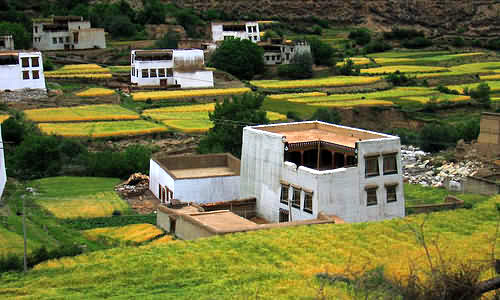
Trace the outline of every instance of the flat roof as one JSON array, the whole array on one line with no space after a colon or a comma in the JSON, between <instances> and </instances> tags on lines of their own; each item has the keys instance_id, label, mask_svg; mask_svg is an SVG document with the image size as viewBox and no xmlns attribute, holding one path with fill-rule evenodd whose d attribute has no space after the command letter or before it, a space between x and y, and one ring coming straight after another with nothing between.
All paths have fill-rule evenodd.
<instances>
[{"instance_id":1,"label":"flat roof","mask_svg":"<svg viewBox=\"0 0 500 300\"><path fill-rule=\"evenodd\" d=\"M214 211L212 212L203 212L192 214L188 214L193 218L204 225L212 228L218 231L226 231L234 229L235 227L240 228L254 228L257 224L228 211Z\"/></svg>"},{"instance_id":2,"label":"flat roof","mask_svg":"<svg viewBox=\"0 0 500 300\"><path fill-rule=\"evenodd\" d=\"M240 176L240 160L228 153L224 153L222 154L194 155L178 155L170 156L162 154L155 155L152 159L164 170L175 179L190 179L216 177L236 176Z\"/></svg>"},{"instance_id":3,"label":"flat roof","mask_svg":"<svg viewBox=\"0 0 500 300\"><path fill-rule=\"evenodd\" d=\"M287 143L325 142L353 148L354 148L356 142L366 140L388 138L392 136L355 128L331 124L317 121L313 121L311 122L284 123L273 125L266 125L251 127L255 129L279 134L286 138Z\"/></svg>"}]
</instances>

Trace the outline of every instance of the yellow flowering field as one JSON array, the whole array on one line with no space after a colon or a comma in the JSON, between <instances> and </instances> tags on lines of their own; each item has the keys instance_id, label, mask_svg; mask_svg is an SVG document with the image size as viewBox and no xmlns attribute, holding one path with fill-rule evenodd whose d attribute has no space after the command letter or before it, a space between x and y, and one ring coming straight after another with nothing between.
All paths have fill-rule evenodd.
<instances>
[{"instance_id":1,"label":"yellow flowering field","mask_svg":"<svg viewBox=\"0 0 500 300\"><path fill-rule=\"evenodd\" d=\"M103 73L107 73L110 71L108 68L104 68L99 66L95 64L82 64L80 65L66 65L59 69L54 71L49 71L45 72L45 75L62 75L67 74L65 75L72 74L88 74Z\"/></svg>"},{"instance_id":2,"label":"yellow flowering field","mask_svg":"<svg viewBox=\"0 0 500 300\"><path fill-rule=\"evenodd\" d=\"M140 116L136 113L117 105L111 104L100 104L96 105L90 105L71 107L66 107L48 108L27 110L23 111L28 119L34 122L57 122L80 121L129 120L135 120L140 119Z\"/></svg>"},{"instance_id":3,"label":"yellow flowering field","mask_svg":"<svg viewBox=\"0 0 500 300\"><path fill-rule=\"evenodd\" d=\"M461 93L463 93L465 88L467 87L469 90L477 88L477 86L481 83L472 83L474 84L469 84L455 85L447 86L447 88L458 91ZM496 92L500 91L500 81L483 81L488 84L491 90L491 91Z\"/></svg>"},{"instance_id":4,"label":"yellow flowering field","mask_svg":"<svg viewBox=\"0 0 500 300\"><path fill-rule=\"evenodd\" d=\"M454 102L467 101L471 100L471 96L459 95L450 95L442 94L437 98L437 102L442 102L447 101ZM431 98L431 96L411 96L409 97L405 97L399 98L403 100L415 101L426 104Z\"/></svg>"},{"instance_id":5,"label":"yellow flowering field","mask_svg":"<svg viewBox=\"0 0 500 300\"><path fill-rule=\"evenodd\" d=\"M208 112L206 112L206 119L168 119L161 121L170 128L187 133L202 133L206 132L213 127L213 123L208 119Z\"/></svg>"},{"instance_id":6,"label":"yellow flowering field","mask_svg":"<svg viewBox=\"0 0 500 300\"><path fill-rule=\"evenodd\" d=\"M490 75L480 76L480 79L483 80L500 80L500 74L496 74L494 75Z\"/></svg>"},{"instance_id":7,"label":"yellow flowering field","mask_svg":"<svg viewBox=\"0 0 500 300\"><path fill-rule=\"evenodd\" d=\"M81 70L98 69L102 69L102 67L96 64L75 64L71 65L66 65L64 66L60 69L58 70Z\"/></svg>"},{"instance_id":8,"label":"yellow flowering field","mask_svg":"<svg viewBox=\"0 0 500 300\"><path fill-rule=\"evenodd\" d=\"M166 127L150 122L143 120L133 120L129 121L92 122L64 123L39 123L38 126L43 133L48 134L54 134L69 137L95 137L126 136L143 135L166 131Z\"/></svg>"},{"instance_id":9,"label":"yellow flowering field","mask_svg":"<svg viewBox=\"0 0 500 300\"><path fill-rule=\"evenodd\" d=\"M447 68L439 67L426 66L406 65L395 65L393 66L386 66L373 68L363 69L359 70L363 74L384 74L393 73L397 71L404 73L421 73L444 72L449 70Z\"/></svg>"},{"instance_id":10,"label":"yellow flowering field","mask_svg":"<svg viewBox=\"0 0 500 300\"><path fill-rule=\"evenodd\" d=\"M10 117L10 115L5 114L1 114L3 115L0 115L0 124L2 123Z\"/></svg>"},{"instance_id":11,"label":"yellow flowering field","mask_svg":"<svg viewBox=\"0 0 500 300\"><path fill-rule=\"evenodd\" d=\"M393 64L397 64L414 62L415 60L416 59L408 58L374 58L375 62L380 65Z\"/></svg>"},{"instance_id":12,"label":"yellow flowering field","mask_svg":"<svg viewBox=\"0 0 500 300\"><path fill-rule=\"evenodd\" d=\"M6 229L2 226L0 226L0 257L7 254L11 253L22 254L24 249L23 240L22 236L14 232L10 231ZM30 245L30 253L34 245ZM33 243L30 240L29 243Z\"/></svg>"},{"instance_id":13,"label":"yellow flowering field","mask_svg":"<svg viewBox=\"0 0 500 300\"><path fill-rule=\"evenodd\" d=\"M266 96L270 99L275 100L284 100L297 98L310 97L316 97L327 96L327 93L321 92L310 92L308 93L293 93L277 94Z\"/></svg>"},{"instance_id":14,"label":"yellow flowering field","mask_svg":"<svg viewBox=\"0 0 500 300\"><path fill-rule=\"evenodd\" d=\"M152 246L157 245L161 245L169 243L175 242L177 241L172 239L174 238L170 235L166 235L164 236L154 240L148 244Z\"/></svg>"},{"instance_id":15,"label":"yellow flowering field","mask_svg":"<svg viewBox=\"0 0 500 300\"><path fill-rule=\"evenodd\" d=\"M80 217L87 218L111 216L114 210L124 212L129 209L128 204L117 195L113 188L120 182L119 179L111 178L85 177L76 177L64 176L62 177L51 177L35 180L31 184L36 187L39 194L35 199L36 203L46 209L58 218L76 218ZM60 188L64 185L64 189Z\"/></svg>"},{"instance_id":16,"label":"yellow flowering field","mask_svg":"<svg viewBox=\"0 0 500 300\"><path fill-rule=\"evenodd\" d=\"M374 83L380 81L381 77L353 76L333 76L331 77L314 79L298 80L261 80L251 81L250 83L255 86L261 88L277 89L294 88L321 87L335 87L346 86L365 85Z\"/></svg>"},{"instance_id":17,"label":"yellow flowering field","mask_svg":"<svg viewBox=\"0 0 500 300\"><path fill-rule=\"evenodd\" d=\"M115 94L115 91L111 89L103 88L90 88L88 89L77 93L74 95L81 97L97 97L113 95Z\"/></svg>"},{"instance_id":18,"label":"yellow flowering field","mask_svg":"<svg viewBox=\"0 0 500 300\"><path fill-rule=\"evenodd\" d=\"M393 105L393 102L384 100L371 100L365 99L361 100L353 100L341 101L319 102L307 104L312 106L333 107L346 107L367 106L389 106Z\"/></svg>"},{"instance_id":19,"label":"yellow flowering field","mask_svg":"<svg viewBox=\"0 0 500 300\"><path fill-rule=\"evenodd\" d=\"M112 74L108 73L104 73L100 74L99 73L96 73L92 74L46 74L45 76L46 78L65 79L79 78L86 79L107 79L112 78Z\"/></svg>"},{"instance_id":20,"label":"yellow flowering field","mask_svg":"<svg viewBox=\"0 0 500 300\"><path fill-rule=\"evenodd\" d=\"M132 96L135 101L145 101L149 99L154 100L174 99L178 99L194 97L219 96L228 95L234 95L246 93L252 91L248 88L230 88L226 89L210 89L188 90L164 91L140 92L132 93Z\"/></svg>"},{"instance_id":21,"label":"yellow flowering field","mask_svg":"<svg viewBox=\"0 0 500 300\"><path fill-rule=\"evenodd\" d=\"M349 59L352 61L354 65L366 65L371 63L371 61L369 58L363 57L350 57L352 58L347 58L343 60L345 61L339 62L335 65L339 66L343 66L347 61Z\"/></svg>"},{"instance_id":22,"label":"yellow flowering field","mask_svg":"<svg viewBox=\"0 0 500 300\"><path fill-rule=\"evenodd\" d=\"M110 238L115 240L124 241L128 241L138 243L143 243L152 240L165 232L152 224L135 224L118 227L109 227L92 229L83 231L84 235L91 240L97 240L101 236Z\"/></svg>"}]
</instances>

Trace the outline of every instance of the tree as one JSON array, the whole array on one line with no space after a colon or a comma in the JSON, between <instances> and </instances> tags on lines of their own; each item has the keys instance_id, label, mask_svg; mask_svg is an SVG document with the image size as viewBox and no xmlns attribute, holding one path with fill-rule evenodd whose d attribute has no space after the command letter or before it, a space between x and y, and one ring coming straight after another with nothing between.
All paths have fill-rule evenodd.
<instances>
[{"instance_id":1,"label":"tree","mask_svg":"<svg viewBox=\"0 0 500 300\"><path fill-rule=\"evenodd\" d=\"M361 45L362 46L368 44L371 40L371 36L369 31L365 29L357 29L355 30L350 32L348 38L355 41L357 45Z\"/></svg>"},{"instance_id":2,"label":"tree","mask_svg":"<svg viewBox=\"0 0 500 300\"><path fill-rule=\"evenodd\" d=\"M247 93L240 96L235 96L231 99L225 99L222 104L217 103L214 112L209 114L209 118L213 122L214 127L210 129L205 137L200 142L198 149L199 153L206 153L229 152L238 157L242 156L241 154L243 127L250 125L255 125L266 124L269 122L264 111L260 110L262 104L264 100L264 96L259 94Z\"/></svg>"},{"instance_id":3,"label":"tree","mask_svg":"<svg viewBox=\"0 0 500 300\"><path fill-rule=\"evenodd\" d=\"M218 69L228 72L241 79L249 80L256 74L260 73L264 70L263 49L252 42L248 40L233 39L224 41L218 49L216 50L211 59L211 65Z\"/></svg>"},{"instance_id":4,"label":"tree","mask_svg":"<svg viewBox=\"0 0 500 300\"><path fill-rule=\"evenodd\" d=\"M491 101L490 94L491 90L488 84L484 82L481 82L476 89L471 89L469 92L470 96L474 99L480 104L486 107L490 107L491 103Z\"/></svg>"},{"instance_id":5,"label":"tree","mask_svg":"<svg viewBox=\"0 0 500 300\"><path fill-rule=\"evenodd\" d=\"M157 48L166 49L177 49L178 45L179 37L178 33L173 31L168 31L163 37L163 38L157 41L156 41L155 45Z\"/></svg>"},{"instance_id":6,"label":"tree","mask_svg":"<svg viewBox=\"0 0 500 300\"><path fill-rule=\"evenodd\" d=\"M318 109L317 109L313 115L312 114L311 120L316 120L325 122L329 123L338 124L341 122L341 117L339 112L335 109L320 108Z\"/></svg>"},{"instance_id":7,"label":"tree","mask_svg":"<svg viewBox=\"0 0 500 300\"><path fill-rule=\"evenodd\" d=\"M334 49L328 44L315 37L313 37L306 39L309 44L311 48L312 55L314 59L314 63L317 65L324 65L328 66L332 65L332 58L334 54Z\"/></svg>"},{"instance_id":8,"label":"tree","mask_svg":"<svg viewBox=\"0 0 500 300\"><path fill-rule=\"evenodd\" d=\"M108 22L106 28L110 34L114 37L132 37L136 34L137 30L136 26L135 26L127 15L117 15L110 17Z\"/></svg>"},{"instance_id":9,"label":"tree","mask_svg":"<svg viewBox=\"0 0 500 300\"><path fill-rule=\"evenodd\" d=\"M300 79L311 78L313 74L312 66L313 64L313 60L311 54L308 52L304 52L302 53L297 53L291 60L290 64L286 65L281 65L278 69L278 73L280 77L285 77L293 79Z\"/></svg>"}]
</instances>

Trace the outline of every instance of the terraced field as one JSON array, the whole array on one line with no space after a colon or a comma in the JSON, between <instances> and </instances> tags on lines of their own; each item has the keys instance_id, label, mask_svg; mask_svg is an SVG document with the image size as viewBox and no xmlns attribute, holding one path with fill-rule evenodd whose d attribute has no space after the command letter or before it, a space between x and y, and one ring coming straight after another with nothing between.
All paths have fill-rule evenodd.
<instances>
[{"instance_id":1,"label":"terraced field","mask_svg":"<svg viewBox=\"0 0 500 300\"><path fill-rule=\"evenodd\" d=\"M150 224L134 224L130 225L118 227L110 227L98 228L84 231L84 235L91 240L96 240L101 237L108 238L119 241L124 242L144 243L149 241L165 233L162 230L155 226Z\"/></svg>"},{"instance_id":2,"label":"terraced field","mask_svg":"<svg viewBox=\"0 0 500 300\"><path fill-rule=\"evenodd\" d=\"M140 92L132 93L134 101L160 100L173 99L179 99L201 97L219 96L232 95L236 95L246 93L252 91L248 88L229 88L227 89L207 89L191 90L169 91Z\"/></svg>"},{"instance_id":3,"label":"terraced field","mask_svg":"<svg viewBox=\"0 0 500 300\"><path fill-rule=\"evenodd\" d=\"M316 79L298 80L261 80L251 81L250 83L255 86L260 88L271 89L303 88L322 87L332 87L349 86L366 85L374 83L379 81L382 79L379 77L355 76L332 76L334 77L320 78Z\"/></svg>"},{"instance_id":4,"label":"terraced field","mask_svg":"<svg viewBox=\"0 0 500 300\"><path fill-rule=\"evenodd\" d=\"M60 122L83 121L123 120L136 120L140 118L138 114L122 107L118 105L106 104L101 104L97 105L91 105L72 107L64 107L50 108L27 110L23 111L28 119L34 122Z\"/></svg>"},{"instance_id":5,"label":"terraced field","mask_svg":"<svg viewBox=\"0 0 500 300\"><path fill-rule=\"evenodd\" d=\"M143 120L134 120L130 121L121 121L99 122L58 123L39 123L38 126L43 133L48 134L53 134L68 137L92 137L94 138L116 136L125 136L144 135L153 133L166 131L167 128L155 123Z\"/></svg>"},{"instance_id":6,"label":"terraced field","mask_svg":"<svg viewBox=\"0 0 500 300\"><path fill-rule=\"evenodd\" d=\"M81 218L104 217L111 216L114 211L127 212L129 209L128 204L117 195L113 188L120 182L119 179L109 178L83 177L51 177L33 181L32 185L37 188L38 195L35 200L37 204L46 209L58 218Z\"/></svg>"},{"instance_id":7,"label":"terraced field","mask_svg":"<svg viewBox=\"0 0 500 300\"><path fill-rule=\"evenodd\" d=\"M110 73L110 69L101 67L95 64L81 64L77 65L66 65L59 69L54 71L48 71L44 73L46 78L63 79L68 79L72 78L83 79L87 78L96 79L107 79L112 77L112 74Z\"/></svg>"},{"instance_id":8,"label":"terraced field","mask_svg":"<svg viewBox=\"0 0 500 300\"><path fill-rule=\"evenodd\" d=\"M447 88L458 91L461 93L463 93L465 88L471 89L475 89L481 83L475 83L471 84L467 84L455 85L447 86ZM491 91L494 92L499 92L500 90L500 81L485 81L489 86Z\"/></svg>"},{"instance_id":9,"label":"terraced field","mask_svg":"<svg viewBox=\"0 0 500 300\"><path fill-rule=\"evenodd\" d=\"M448 70L448 69L441 67L424 66L404 65L397 65L393 66L388 66L372 68L362 69L359 71L363 74L370 74L374 75L385 74L393 73L398 71L401 73L423 73L444 72Z\"/></svg>"},{"instance_id":10,"label":"terraced field","mask_svg":"<svg viewBox=\"0 0 500 300\"><path fill-rule=\"evenodd\" d=\"M90 88L86 90L77 93L74 95L81 97L100 97L113 95L115 94L114 90L109 89L105 88Z\"/></svg>"}]
</instances>

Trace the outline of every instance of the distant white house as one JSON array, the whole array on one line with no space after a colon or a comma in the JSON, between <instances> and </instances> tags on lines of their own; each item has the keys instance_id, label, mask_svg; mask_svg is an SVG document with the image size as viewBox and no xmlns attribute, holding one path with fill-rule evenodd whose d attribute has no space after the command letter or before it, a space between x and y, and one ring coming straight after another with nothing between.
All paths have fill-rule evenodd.
<instances>
[{"instance_id":1,"label":"distant white house","mask_svg":"<svg viewBox=\"0 0 500 300\"><path fill-rule=\"evenodd\" d=\"M33 47L39 50L75 50L99 48L106 48L105 32L103 28L91 28L91 21L84 21L83 17L79 16L57 16L47 19L33 19Z\"/></svg>"},{"instance_id":2,"label":"distant white house","mask_svg":"<svg viewBox=\"0 0 500 300\"><path fill-rule=\"evenodd\" d=\"M45 80L43 70L43 61L41 52L33 51L15 51L0 51L0 91L7 90L12 90L10 91L25 89L46 89Z\"/></svg>"},{"instance_id":3,"label":"distant white house","mask_svg":"<svg viewBox=\"0 0 500 300\"><path fill-rule=\"evenodd\" d=\"M0 51L3 50L14 50L14 40L12 35L0 35Z\"/></svg>"},{"instance_id":4,"label":"distant white house","mask_svg":"<svg viewBox=\"0 0 500 300\"><path fill-rule=\"evenodd\" d=\"M380 220L405 216L405 206L399 137L354 128L313 121L305 122L244 127L240 178L241 198L255 197L257 201L257 215L271 222L284 222L317 219L320 213L339 217L348 222L359 222Z\"/></svg>"},{"instance_id":5,"label":"distant white house","mask_svg":"<svg viewBox=\"0 0 500 300\"><path fill-rule=\"evenodd\" d=\"M258 44L264 49L264 62L266 65L289 64L297 54L303 53L307 53L311 54L311 50L310 46L307 42L303 41L283 41L280 39L272 40L268 42Z\"/></svg>"},{"instance_id":6,"label":"distant white house","mask_svg":"<svg viewBox=\"0 0 500 300\"><path fill-rule=\"evenodd\" d=\"M5 163L4 154L4 146L2 137L1 132L1 126L0 128L0 198L3 194L3 193L6 183L7 180Z\"/></svg>"},{"instance_id":7,"label":"distant white house","mask_svg":"<svg viewBox=\"0 0 500 300\"><path fill-rule=\"evenodd\" d=\"M251 41L255 43L260 42L260 33L259 26L257 22L225 22L217 23L213 22L211 25L212 38L213 42L219 42L230 39L246 39Z\"/></svg>"},{"instance_id":8,"label":"distant white house","mask_svg":"<svg viewBox=\"0 0 500 300\"><path fill-rule=\"evenodd\" d=\"M239 199L240 189L240 161L230 154L211 154L209 155L187 155L167 156L157 155L150 160L150 176L149 189L163 204L170 204L173 199L199 204L228 201L232 200Z\"/></svg>"},{"instance_id":9,"label":"distant white house","mask_svg":"<svg viewBox=\"0 0 500 300\"><path fill-rule=\"evenodd\" d=\"M162 49L160 50L131 50L131 83L140 86L156 86L169 87L192 88L214 87L213 72L204 68L204 54L203 50L195 49L181 49L177 50L171 49Z\"/></svg>"}]
</instances>

